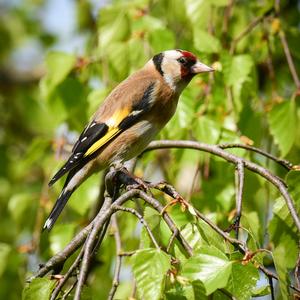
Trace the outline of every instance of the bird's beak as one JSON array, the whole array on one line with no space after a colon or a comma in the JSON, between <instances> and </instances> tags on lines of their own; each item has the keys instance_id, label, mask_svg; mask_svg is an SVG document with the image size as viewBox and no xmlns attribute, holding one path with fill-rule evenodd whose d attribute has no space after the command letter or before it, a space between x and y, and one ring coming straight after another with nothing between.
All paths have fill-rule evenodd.
<instances>
[{"instance_id":1,"label":"bird's beak","mask_svg":"<svg viewBox=\"0 0 300 300\"><path fill-rule=\"evenodd\" d=\"M199 61L197 61L191 68L191 73L196 74L208 72L213 72L214 70L214 69L204 64Z\"/></svg>"}]
</instances>

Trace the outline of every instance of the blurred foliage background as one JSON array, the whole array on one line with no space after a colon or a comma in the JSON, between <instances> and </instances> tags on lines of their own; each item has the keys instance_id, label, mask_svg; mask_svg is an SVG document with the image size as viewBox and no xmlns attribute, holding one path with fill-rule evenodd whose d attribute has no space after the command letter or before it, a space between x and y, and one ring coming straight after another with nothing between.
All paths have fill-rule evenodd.
<instances>
[{"instance_id":1,"label":"blurred foliage background","mask_svg":"<svg viewBox=\"0 0 300 300\"><path fill-rule=\"evenodd\" d=\"M67 156L72 144L96 108L114 86L144 64L153 54L168 49L179 48L194 52L203 62L214 66L216 73L195 78L182 95L176 114L159 137L169 139L193 139L209 143L239 142L252 145L297 164L300 156L299 103L299 80L291 74L280 35L284 36L297 71L300 66L299 1L281 1L278 9L272 0L253 1L211 0L204 1L186 0L136 0L130 1L60 0L2 0L0 4L0 219L0 299L19 299L26 280L38 268L38 264L45 261L69 242L78 229L87 223L96 204L100 181L99 175L90 178L72 197L67 208L50 234L41 233L41 227L61 188L62 182L49 191L47 185L51 176ZM169 150L149 153L138 162L136 174L152 181L164 179L173 184L193 205L224 229L231 223L235 208L234 167L217 158L189 150ZM242 226L251 233L253 248L264 247L274 251L274 260L278 252L279 265L286 271L295 266L297 255L297 234L283 201L272 187L256 175L246 172ZM114 260L114 240L108 236L95 262L90 282L90 294L99 299L106 298L111 285ZM295 200L299 206L298 172L287 173L283 168L257 155L241 150L232 150L232 152L262 164L289 182ZM140 246L140 229L135 218L127 215L120 219L122 238L127 252ZM121 282L116 298L125 299L130 295L132 284L131 263L126 259L121 275ZM266 291L267 279L260 275L259 285L255 279L246 293L236 299L248 299L252 294L263 295ZM272 260L265 256L265 265L274 268ZM173 298L171 288L167 299L187 299ZM285 292L281 290L281 297L285 300ZM174 215L181 213L174 208Z\"/></svg>"}]
</instances>

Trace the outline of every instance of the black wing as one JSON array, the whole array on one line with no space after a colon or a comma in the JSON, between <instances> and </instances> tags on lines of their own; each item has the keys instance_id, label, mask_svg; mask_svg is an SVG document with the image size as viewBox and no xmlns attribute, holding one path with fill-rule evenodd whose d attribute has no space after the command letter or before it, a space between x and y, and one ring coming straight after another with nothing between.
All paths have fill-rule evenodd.
<instances>
[{"instance_id":1,"label":"black wing","mask_svg":"<svg viewBox=\"0 0 300 300\"><path fill-rule=\"evenodd\" d=\"M82 162L83 166L89 159L89 157L84 157L87 150L96 142L100 139L105 136L109 129L108 125L104 123L99 123L92 121L85 129L81 134L78 140L73 147L72 154L68 160L65 164L54 176L49 183L49 186L53 185L55 182L65 174L81 164ZM117 128L116 135L113 135L112 138L117 135L124 131L133 125L140 120L141 116L145 113L149 111L153 105L151 96L154 89L155 83L151 83L146 90L141 98L132 106L131 111L118 125Z\"/></svg>"},{"instance_id":2,"label":"black wing","mask_svg":"<svg viewBox=\"0 0 300 300\"><path fill-rule=\"evenodd\" d=\"M106 134L108 130L108 126L104 123L97 123L93 120L85 129L81 134L79 138L72 149L72 153L67 162L63 166L53 177L49 183L49 186L51 186L60 178L65 174L80 164L85 152L89 149L91 145L92 145Z\"/></svg>"}]
</instances>

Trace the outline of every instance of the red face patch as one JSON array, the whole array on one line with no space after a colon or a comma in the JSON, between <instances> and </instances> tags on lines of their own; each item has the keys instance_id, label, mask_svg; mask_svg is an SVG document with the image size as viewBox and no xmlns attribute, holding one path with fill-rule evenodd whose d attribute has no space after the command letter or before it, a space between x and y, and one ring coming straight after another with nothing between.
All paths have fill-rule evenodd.
<instances>
[{"instance_id":1,"label":"red face patch","mask_svg":"<svg viewBox=\"0 0 300 300\"><path fill-rule=\"evenodd\" d=\"M178 60L181 65L181 77L184 78L193 76L191 72L190 71L191 66L192 66L196 63L197 59L195 55L189 51L177 50L178 51L182 54L182 57L178 59Z\"/></svg>"},{"instance_id":2,"label":"red face patch","mask_svg":"<svg viewBox=\"0 0 300 300\"><path fill-rule=\"evenodd\" d=\"M188 51L183 51L181 50L179 51L183 54L184 58L185 56L188 60L196 62L197 59L195 55L192 53Z\"/></svg>"}]
</instances>

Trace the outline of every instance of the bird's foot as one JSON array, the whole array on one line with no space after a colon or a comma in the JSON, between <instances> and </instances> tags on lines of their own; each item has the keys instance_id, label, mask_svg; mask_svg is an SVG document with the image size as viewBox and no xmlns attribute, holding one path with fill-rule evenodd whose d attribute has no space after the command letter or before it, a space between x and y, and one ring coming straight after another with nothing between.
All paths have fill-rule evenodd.
<instances>
[{"instance_id":1,"label":"bird's foot","mask_svg":"<svg viewBox=\"0 0 300 300\"><path fill-rule=\"evenodd\" d=\"M127 190L136 189L140 189L146 192L148 192L150 191L150 187L148 182L132 174L124 167L121 168L117 170L118 173L117 178L120 182L122 184L126 187Z\"/></svg>"},{"instance_id":2,"label":"bird's foot","mask_svg":"<svg viewBox=\"0 0 300 300\"><path fill-rule=\"evenodd\" d=\"M137 176L131 175L134 182L131 184L126 186L127 191L128 190L135 189L140 189L146 192L150 192L150 187L148 182L143 180Z\"/></svg>"}]
</instances>

